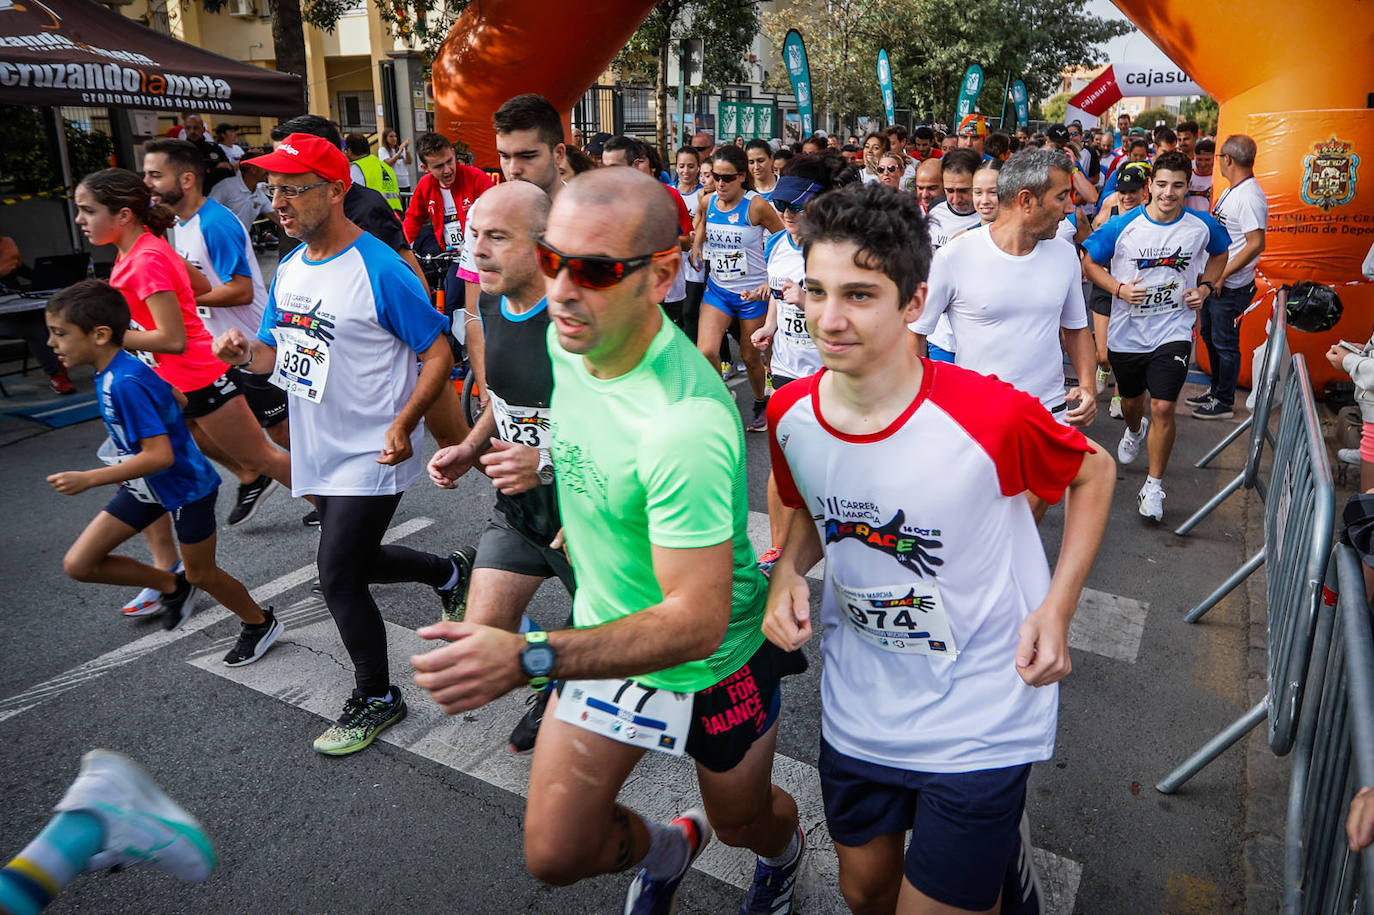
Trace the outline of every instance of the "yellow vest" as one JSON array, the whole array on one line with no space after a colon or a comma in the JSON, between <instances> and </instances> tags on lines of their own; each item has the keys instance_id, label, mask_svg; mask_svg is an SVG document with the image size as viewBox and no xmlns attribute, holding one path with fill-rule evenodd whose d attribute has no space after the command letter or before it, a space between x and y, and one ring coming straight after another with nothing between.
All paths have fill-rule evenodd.
<instances>
[{"instance_id":1,"label":"yellow vest","mask_svg":"<svg viewBox=\"0 0 1374 915\"><path fill-rule=\"evenodd\" d=\"M375 155L370 155L354 161L363 173L366 186L380 192L390 206L398 213L402 211L402 207L398 184L394 170Z\"/></svg>"}]
</instances>

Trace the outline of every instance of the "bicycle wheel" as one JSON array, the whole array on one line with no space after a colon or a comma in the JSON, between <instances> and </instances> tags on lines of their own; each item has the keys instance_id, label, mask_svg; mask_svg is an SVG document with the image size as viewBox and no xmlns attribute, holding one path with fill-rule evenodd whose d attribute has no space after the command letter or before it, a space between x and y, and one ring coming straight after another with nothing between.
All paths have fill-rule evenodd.
<instances>
[{"instance_id":1,"label":"bicycle wheel","mask_svg":"<svg viewBox=\"0 0 1374 915\"><path fill-rule=\"evenodd\" d=\"M462 412L470 427L475 426L477 421L480 417L482 410L480 403L481 392L476 390L476 385L470 368L468 375L464 382L461 400Z\"/></svg>"}]
</instances>

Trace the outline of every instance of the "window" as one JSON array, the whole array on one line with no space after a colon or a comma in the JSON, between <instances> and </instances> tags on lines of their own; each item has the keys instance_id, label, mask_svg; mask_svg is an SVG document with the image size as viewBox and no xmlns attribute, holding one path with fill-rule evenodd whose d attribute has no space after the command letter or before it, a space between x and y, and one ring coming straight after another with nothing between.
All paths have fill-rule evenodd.
<instances>
[{"instance_id":1,"label":"window","mask_svg":"<svg viewBox=\"0 0 1374 915\"><path fill-rule=\"evenodd\" d=\"M377 126L374 96L371 91L342 91L337 94L338 119L342 133L375 131Z\"/></svg>"}]
</instances>

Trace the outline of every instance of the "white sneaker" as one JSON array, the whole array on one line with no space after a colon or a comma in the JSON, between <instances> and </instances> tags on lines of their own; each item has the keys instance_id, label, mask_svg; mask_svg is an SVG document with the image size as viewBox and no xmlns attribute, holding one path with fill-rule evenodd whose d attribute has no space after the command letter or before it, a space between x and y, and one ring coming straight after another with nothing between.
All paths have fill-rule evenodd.
<instances>
[{"instance_id":1,"label":"white sneaker","mask_svg":"<svg viewBox=\"0 0 1374 915\"><path fill-rule=\"evenodd\" d=\"M141 591L131 600L122 606L121 615L126 618L136 618L154 615L162 611L162 593L153 588L146 588ZM169 571L175 574L184 571L184 563L179 560Z\"/></svg>"},{"instance_id":2,"label":"white sneaker","mask_svg":"<svg viewBox=\"0 0 1374 915\"><path fill-rule=\"evenodd\" d=\"M1164 499L1166 495L1161 485L1152 485L1148 480L1142 487L1137 496L1139 514L1143 517L1157 521L1162 521Z\"/></svg>"},{"instance_id":3,"label":"white sneaker","mask_svg":"<svg viewBox=\"0 0 1374 915\"><path fill-rule=\"evenodd\" d=\"M1149 417L1142 417L1140 423L1139 432L1132 432L1127 426L1118 445L1117 456L1119 463L1123 465L1129 465L1134 461L1138 454L1142 443L1146 440L1149 426Z\"/></svg>"},{"instance_id":4,"label":"white sneaker","mask_svg":"<svg viewBox=\"0 0 1374 915\"><path fill-rule=\"evenodd\" d=\"M1110 417L1116 419L1123 419L1124 415L1120 396L1113 396L1109 404L1109 408L1108 412Z\"/></svg>"},{"instance_id":5,"label":"white sneaker","mask_svg":"<svg viewBox=\"0 0 1374 915\"><path fill-rule=\"evenodd\" d=\"M1338 449L1337 456L1339 461L1346 464L1356 465L1360 465L1362 461L1359 448L1350 448L1348 449Z\"/></svg>"},{"instance_id":6,"label":"white sneaker","mask_svg":"<svg viewBox=\"0 0 1374 915\"><path fill-rule=\"evenodd\" d=\"M104 828L104 847L87 862L85 870L123 869L145 862L188 883L204 882L217 864L209 836L188 812L166 795L143 769L127 757L111 751L96 749L84 754L80 772L54 810L59 812L83 810L97 816Z\"/></svg>"}]
</instances>

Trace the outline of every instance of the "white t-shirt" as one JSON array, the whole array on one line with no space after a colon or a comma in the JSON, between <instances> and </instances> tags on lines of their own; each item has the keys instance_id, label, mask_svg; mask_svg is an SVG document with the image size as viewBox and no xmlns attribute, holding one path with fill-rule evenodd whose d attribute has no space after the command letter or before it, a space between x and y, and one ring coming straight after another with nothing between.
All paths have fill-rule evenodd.
<instances>
[{"instance_id":1,"label":"white t-shirt","mask_svg":"<svg viewBox=\"0 0 1374 915\"><path fill-rule=\"evenodd\" d=\"M1206 212L1211 212L1211 196L1214 174L1200 175L1195 173L1191 175L1188 195L1185 198L1185 207Z\"/></svg>"},{"instance_id":2,"label":"white t-shirt","mask_svg":"<svg viewBox=\"0 0 1374 915\"><path fill-rule=\"evenodd\" d=\"M366 232L348 247L324 261L309 261L304 244L293 250L279 266L257 336L263 343L278 347L278 370L285 355L309 363L308 379L316 385L307 396L292 396L290 426L293 495L392 495L403 491L418 479L422 466L423 422L411 433L412 457L395 466L376 463L386 431L409 400L418 378L417 354L429 348L447 326L447 319L431 306L416 275L392 248ZM278 336L292 338L292 344L279 344Z\"/></svg>"},{"instance_id":3,"label":"white t-shirt","mask_svg":"<svg viewBox=\"0 0 1374 915\"><path fill-rule=\"evenodd\" d=\"M216 182L207 194L209 198L217 201L232 211L247 230L261 216L268 216L272 211L270 201L262 191L261 184L250 191L238 175Z\"/></svg>"},{"instance_id":4,"label":"white t-shirt","mask_svg":"<svg viewBox=\"0 0 1374 915\"><path fill-rule=\"evenodd\" d=\"M1268 207L1267 198L1255 179L1251 177L1229 187L1222 194L1213 211L1213 215L1230 236L1229 257L1235 258L1246 245L1246 232L1265 229L1267 225ZM1255 273L1256 260L1228 277L1223 285L1227 288L1239 288L1253 281Z\"/></svg>"},{"instance_id":5,"label":"white t-shirt","mask_svg":"<svg viewBox=\"0 0 1374 915\"><path fill-rule=\"evenodd\" d=\"M214 199L206 199L198 211L186 223L178 222L173 234L173 246L178 253L203 273L213 288L224 285L236 276L247 276L251 279L253 299L249 304L221 307L197 306L197 313L213 338L235 327L251 338L259 331L267 296L259 266L247 231L234 213ZM242 183L236 175L222 180L219 184Z\"/></svg>"},{"instance_id":6,"label":"white t-shirt","mask_svg":"<svg viewBox=\"0 0 1374 915\"><path fill-rule=\"evenodd\" d=\"M402 154L391 166L396 176L398 187L403 191L408 191L411 187L409 168ZM378 151L377 156L384 161L397 154L397 150L381 146Z\"/></svg>"},{"instance_id":7,"label":"white t-shirt","mask_svg":"<svg viewBox=\"0 0 1374 915\"><path fill-rule=\"evenodd\" d=\"M980 227L954 239L934 256L930 273L929 290L923 315L910 326L915 333L929 335L940 316L947 316L958 344L955 363L976 372L995 376L1038 399L1048 409L1058 409L1066 402L1060 328L1077 329L1087 326L1080 265L1075 249L1056 238L1039 242L1031 253L1020 257L1009 254L996 245L987 227Z\"/></svg>"},{"instance_id":8,"label":"white t-shirt","mask_svg":"<svg viewBox=\"0 0 1374 915\"><path fill-rule=\"evenodd\" d=\"M1056 226L1056 238L1064 241L1076 248L1076 239L1078 212L1064 216Z\"/></svg>"},{"instance_id":9,"label":"white t-shirt","mask_svg":"<svg viewBox=\"0 0 1374 915\"><path fill-rule=\"evenodd\" d=\"M217 144L222 151L229 162L236 165L241 161L244 155L244 151L238 144L226 145L221 143Z\"/></svg>"},{"instance_id":10,"label":"white t-shirt","mask_svg":"<svg viewBox=\"0 0 1374 915\"><path fill-rule=\"evenodd\" d=\"M917 165L914 161L908 163L905 168L899 186L902 191L911 192L914 188Z\"/></svg>"},{"instance_id":11,"label":"white t-shirt","mask_svg":"<svg viewBox=\"0 0 1374 915\"><path fill-rule=\"evenodd\" d=\"M861 437L842 434L826 424L812 395L825 372L787 386L773 395L768 410L772 466L784 504L813 514L826 559L820 619L822 630L822 732L826 741L846 756L908 771L965 772L1047 760L1053 753L1057 715L1057 686L1033 688L1021 681L1015 666L1019 626L1049 592L1050 571L1025 491L1057 503L1091 447L1078 431L1056 422L1036 401L1002 382L949 364L925 360L922 386L909 407L887 430Z\"/></svg>"},{"instance_id":12,"label":"white t-shirt","mask_svg":"<svg viewBox=\"0 0 1374 915\"><path fill-rule=\"evenodd\" d=\"M774 374L793 379L800 379L819 371L822 365L818 350L807 329L804 308L785 303L781 294L789 278L798 286L804 286L805 264L801 246L794 243L789 233L785 231L775 234L769 239L765 253L770 291L777 309L777 330L773 337L771 365Z\"/></svg>"},{"instance_id":13,"label":"white t-shirt","mask_svg":"<svg viewBox=\"0 0 1374 915\"><path fill-rule=\"evenodd\" d=\"M350 175L352 184L360 186L366 186L366 180L363 172L360 166L355 162L350 162Z\"/></svg>"},{"instance_id":14,"label":"white t-shirt","mask_svg":"<svg viewBox=\"0 0 1374 915\"><path fill-rule=\"evenodd\" d=\"M976 211L966 215L956 214L949 206L947 201L942 199L929 209L926 215L933 250L937 252L955 235L962 231L971 229L981 224L981 218ZM928 337L928 343L952 353L957 353L957 342L948 320L939 320Z\"/></svg>"},{"instance_id":15,"label":"white t-shirt","mask_svg":"<svg viewBox=\"0 0 1374 915\"><path fill-rule=\"evenodd\" d=\"M1157 223L1148 216L1144 205L1110 219L1085 240L1083 247L1094 262L1106 267L1117 282L1139 281L1148 288L1145 303L1134 306L1114 296L1108 327L1108 349L1126 353L1149 353L1169 342L1191 341L1196 314L1183 303L1182 292L1195 287L1209 256L1225 252L1231 242L1226 230L1207 214L1184 208L1172 223Z\"/></svg>"}]
</instances>

